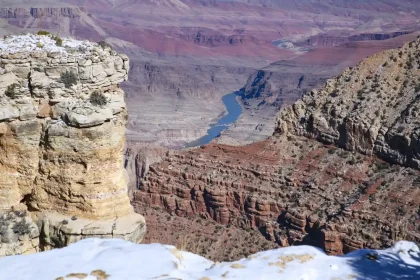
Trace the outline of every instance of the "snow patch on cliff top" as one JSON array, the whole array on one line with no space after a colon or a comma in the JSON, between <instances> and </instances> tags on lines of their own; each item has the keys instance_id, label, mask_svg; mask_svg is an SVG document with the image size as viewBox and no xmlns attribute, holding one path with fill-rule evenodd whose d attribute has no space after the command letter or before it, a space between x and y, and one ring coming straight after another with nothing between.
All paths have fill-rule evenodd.
<instances>
[{"instance_id":1,"label":"snow patch on cliff top","mask_svg":"<svg viewBox=\"0 0 420 280\"><path fill-rule=\"evenodd\" d=\"M9 36L5 38L0 39L0 53L8 53L12 54L26 52L37 52L58 53L67 54L69 49L73 49L82 52L91 51L96 44L88 41L81 41L69 38L62 38L62 46L57 46L55 40L49 36L41 35L27 34L23 35Z\"/></svg>"},{"instance_id":2,"label":"snow patch on cliff top","mask_svg":"<svg viewBox=\"0 0 420 280\"><path fill-rule=\"evenodd\" d=\"M215 263L195 254L179 251L173 246L156 244L144 245L139 245L116 239L85 239L62 249L58 249L26 256L13 256L0 259L0 280L17 279L23 280L38 279L83 279L87 280L106 279L136 280L147 279L181 279L185 280L210 279L254 279L313 280L346 279L380 280L389 279L420 279L420 257L419 248L413 243L404 241L398 242L392 249L382 250L359 250L344 256L327 256L319 249L308 246L297 246L261 252L235 262ZM107 279L98 277L105 274L110 276Z\"/></svg>"}]
</instances>

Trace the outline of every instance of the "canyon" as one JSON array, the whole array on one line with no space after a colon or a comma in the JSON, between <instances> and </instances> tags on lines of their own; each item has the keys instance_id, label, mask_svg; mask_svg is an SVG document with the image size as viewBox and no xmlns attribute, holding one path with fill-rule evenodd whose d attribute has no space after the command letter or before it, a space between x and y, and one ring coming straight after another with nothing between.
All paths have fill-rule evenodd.
<instances>
[{"instance_id":1,"label":"canyon","mask_svg":"<svg viewBox=\"0 0 420 280\"><path fill-rule=\"evenodd\" d=\"M418 40L410 44L419 35L418 5L412 1L296 1L289 0L268 1L163 1L159 0L117 1L95 0L35 1L5 1L0 10L0 36L45 29L55 34L100 42L105 48L93 47L114 62L95 59L73 62L50 61L60 69L48 68L30 69L34 93L40 92L32 102L58 113L68 128L62 129L63 122L51 123L53 135L46 133L43 123L51 117L34 109L35 115L21 117L19 108L27 103L13 104L11 123L33 121L36 125L22 129L33 143L35 155L24 162L33 173L37 162L41 162L41 174L23 174L35 180L33 196L27 182L24 188L5 188L15 190L6 207L19 206L12 214L19 223L21 204L37 211L57 210L56 227L49 226L53 234L63 235L61 221L66 220L73 227L71 216L81 216L76 220L106 219L107 236L112 231L113 217L129 215L138 222L133 239L173 244L216 261L235 260L263 250L299 244L316 245L330 254L343 254L362 248L386 248L403 239L419 242L418 160L416 122L418 85L412 82L418 79ZM89 86L81 86L81 96L67 96L76 107L55 102L42 88L55 87L64 66L76 69L81 75L102 68ZM224 115L223 95L238 91L242 113L237 122L226 130L211 144L192 149L177 150L205 135L209 127ZM107 109L75 108L89 99L88 95L99 87L115 104ZM18 81L22 86L29 81L25 61L18 60ZM65 142L66 135L91 139L101 146ZM50 238L50 246L68 244L74 240ZM2 137L14 137L20 133L6 125ZM38 148L41 135L55 151ZM41 72L48 76L44 84L36 86ZM143 218L133 213L129 198L135 211L145 217L148 225L146 234ZM63 143L72 144L75 155L64 149ZM26 154L17 143L16 152L26 159ZM68 202L53 197L63 191ZM41 233L35 230L28 238L36 240ZM404 49L375 54L398 46ZM93 193L84 195L85 186L89 186ZM59 173L65 167L75 174ZM127 120L125 150L123 132ZM125 178L121 166L125 166L129 176ZM57 188L56 182L69 183ZM6 172L15 173L16 165ZM110 207L114 202L123 207ZM56 160L63 157L70 162ZM119 77L108 81L114 74Z\"/></svg>"},{"instance_id":2,"label":"canyon","mask_svg":"<svg viewBox=\"0 0 420 280\"><path fill-rule=\"evenodd\" d=\"M419 78L420 38L399 48L378 53L347 69L340 76L328 80L322 88L308 92L302 99L281 111L276 122L274 135L266 140L243 146L234 146L215 143L183 151L169 151L139 177L137 188L133 195L133 204L137 212L144 214L151 225L145 239L183 245L189 250L219 261L236 259L254 253L256 246L265 249L301 244L317 246L334 255L346 253L363 248L384 248L402 239L420 242L419 206L419 172L417 146ZM265 237L265 242L253 236L250 232ZM154 225L164 223L163 230ZM212 226L214 220L219 226ZM218 238L211 238L216 233Z\"/></svg>"},{"instance_id":3,"label":"canyon","mask_svg":"<svg viewBox=\"0 0 420 280\"><path fill-rule=\"evenodd\" d=\"M367 56L379 51L400 46L416 37L412 32L418 30L418 5L409 1L347 1L343 4L339 1L295 1L291 0L271 1L242 1L184 0L174 1L152 0L131 1L83 0L49 1L4 1L0 14L2 19L0 35L45 29L57 34L96 41L104 40L119 52L125 53L130 57L131 65L129 80L122 85L126 95L129 117L127 136L129 142L178 148L205 135L210 125L222 116L225 110L221 100L224 95L243 89L262 92L257 96L240 100L244 110L238 121L220 136L220 142L230 144L245 144L264 139L272 133L275 120L279 110L300 98L305 92L322 85L327 79L341 73L346 67L356 64ZM260 82L253 81L261 71L266 74Z\"/></svg>"}]
</instances>

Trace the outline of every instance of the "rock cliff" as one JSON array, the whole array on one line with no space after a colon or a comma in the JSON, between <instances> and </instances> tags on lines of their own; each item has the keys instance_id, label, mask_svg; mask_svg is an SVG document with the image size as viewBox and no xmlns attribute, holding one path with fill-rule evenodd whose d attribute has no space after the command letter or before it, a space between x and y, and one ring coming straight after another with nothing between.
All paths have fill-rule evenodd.
<instances>
[{"instance_id":1,"label":"rock cliff","mask_svg":"<svg viewBox=\"0 0 420 280\"><path fill-rule=\"evenodd\" d=\"M300 46L336 46L342 44L351 42L364 41L377 41L386 40L400 36L405 35L411 33L408 31L399 31L401 32L385 33L366 33L358 34L350 36L338 36L322 34L322 35L313 36L301 42L295 43L295 45Z\"/></svg>"},{"instance_id":2,"label":"rock cliff","mask_svg":"<svg viewBox=\"0 0 420 280\"><path fill-rule=\"evenodd\" d=\"M326 146L314 140L295 136L281 136L261 142L239 147L213 144L189 151L169 152L162 162L150 166L148 174L141 181L140 189L134 193L134 206L141 213L147 212L144 208L154 208L156 213L147 214L148 223L159 222L159 230L150 229L146 238L155 242L163 240L170 244L180 244L179 238L166 228L176 228L175 222L180 220L157 214L163 210L171 214L187 218L188 226L178 228L180 235L195 240L187 248L211 258L219 261L233 259L256 251L273 247L275 243L281 246L308 244L320 247L330 254L342 254L361 248L383 248L400 239L420 241L420 222L418 218L420 172L413 169L396 165L392 166L376 158L353 153L331 146ZM206 220L213 220L223 225L212 234L217 234L217 240L213 243L210 237L202 240L189 234L204 224L209 228ZM264 243L248 234L254 231L262 234L267 239ZM226 248L216 252L211 249L219 244Z\"/></svg>"},{"instance_id":3,"label":"rock cliff","mask_svg":"<svg viewBox=\"0 0 420 280\"><path fill-rule=\"evenodd\" d=\"M387 51L377 54L365 60L355 67L347 69L341 76L328 80L324 89L311 92L292 106L281 112L276 124L276 132L282 134L287 133L304 136L316 139L325 143L337 145L348 150L370 155L376 155L390 162L404 165L420 169L420 148L419 127L420 85L419 81L420 73L420 40L405 44L402 48Z\"/></svg>"},{"instance_id":4,"label":"rock cliff","mask_svg":"<svg viewBox=\"0 0 420 280\"><path fill-rule=\"evenodd\" d=\"M223 252L218 255L211 249L221 243L237 257L246 252L245 248L268 248L275 245L309 244L321 247L329 254L341 254L360 248L383 248L400 239L420 241L419 200L420 183L418 141L418 97L420 93L419 78L419 39L399 49L379 53L365 60L355 67L344 71L342 76L328 80L326 88L312 91L294 104L282 111L277 121L275 136L268 140L241 147L213 144L186 151L168 152L162 162L149 166L149 172L140 179L139 190L134 193L134 205L139 212L146 213L145 207L154 207L157 213L163 209L168 213L188 219L189 227L184 225L181 236L187 235L198 227L202 220L211 219L222 225L216 242L212 243L198 242L211 245L201 249L200 253L217 260L226 260L233 257ZM180 241L177 237L161 231L149 231L147 240L165 239L174 244ZM258 239L243 238L252 230L262 233L269 242L255 244ZM230 242L229 235L233 233L241 242L242 250L236 251L238 244ZM147 214L147 218L153 222L162 218L159 214ZM174 218L168 217L165 225L170 227Z\"/></svg>"},{"instance_id":5,"label":"rock cliff","mask_svg":"<svg viewBox=\"0 0 420 280\"><path fill-rule=\"evenodd\" d=\"M133 212L127 193L127 177L124 167L122 154L125 140L125 128L127 116L123 93L118 84L126 80L129 66L128 57L96 44L68 39L59 40L53 36L24 35L10 37L0 41L0 210L21 209L30 211L33 219L38 222L41 233L41 243L48 247L60 247L87 236L118 236L138 242L145 230L143 218Z\"/></svg>"}]
</instances>

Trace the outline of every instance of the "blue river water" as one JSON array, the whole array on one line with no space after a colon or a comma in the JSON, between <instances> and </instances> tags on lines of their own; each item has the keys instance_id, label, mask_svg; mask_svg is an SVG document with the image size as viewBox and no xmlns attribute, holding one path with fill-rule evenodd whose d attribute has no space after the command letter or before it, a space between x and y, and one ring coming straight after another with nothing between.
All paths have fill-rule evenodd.
<instances>
[{"instance_id":1,"label":"blue river water","mask_svg":"<svg viewBox=\"0 0 420 280\"><path fill-rule=\"evenodd\" d=\"M227 114L220 118L217 123L212 124L208 130L206 135L196 140L185 145L184 148L186 148L204 145L210 143L214 139L220 136L220 133L228 128L230 124L234 123L239 117L242 113L242 108L238 102L236 97L240 95L240 92L234 92L223 96L222 100L226 108Z\"/></svg>"}]
</instances>

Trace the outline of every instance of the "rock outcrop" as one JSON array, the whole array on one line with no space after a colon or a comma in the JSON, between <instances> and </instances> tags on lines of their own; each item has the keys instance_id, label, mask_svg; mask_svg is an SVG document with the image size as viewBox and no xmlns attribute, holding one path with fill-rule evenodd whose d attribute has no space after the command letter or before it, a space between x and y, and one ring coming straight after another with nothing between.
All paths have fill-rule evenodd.
<instances>
[{"instance_id":1,"label":"rock outcrop","mask_svg":"<svg viewBox=\"0 0 420 280\"><path fill-rule=\"evenodd\" d=\"M37 252L39 251L39 236L40 236L38 227L34 224L31 218L27 216L25 211L8 211L8 212L0 214L0 256L14 255L19 254L27 254Z\"/></svg>"},{"instance_id":2,"label":"rock outcrop","mask_svg":"<svg viewBox=\"0 0 420 280\"><path fill-rule=\"evenodd\" d=\"M420 85L419 81L420 73L420 39L407 44L402 48L383 52L375 55L365 60L355 67L348 69L339 77L329 80L324 89L312 91L292 106L281 112L276 124L276 132L281 134L288 133L313 138L325 143L337 145L351 151L355 151L368 155L376 155L388 161L420 169L420 140L419 135Z\"/></svg>"},{"instance_id":3,"label":"rock outcrop","mask_svg":"<svg viewBox=\"0 0 420 280\"><path fill-rule=\"evenodd\" d=\"M0 206L3 211L11 208L26 209L33 213L34 220L39 220L42 238L52 247L63 246L69 242L49 242L56 235L71 235L72 241L89 236L120 236L136 242L141 239L140 231L144 231L144 219L139 215L134 214L127 193L127 175L124 169L123 154L127 116L123 92L118 85L127 79L129 64L127 56L119 54L107 47L102 47L93 43L64 39L61 47L53 36L27 36L14 36L0 41ZM127 219L137 227L125 227ZM94 224L99 220L104 221L99 224ZM51 229L60 228L59 232Z\"/></svg>"},{"instance_id":4,"label":"rock outcrop","mask_svg":"<svg viewBox=\"0 0 420 280\"><path fill-rule=\"evenodd\" d=\"M244 235L249 231L255 230L262 233L268 241L284 246L295 244L310 244L323 248L330 254L346 253L358 248L382 248L390 245L395 240L404 238L410 240L420 241L420 227L417 210L420 205L419 194L419 171L399 166L391 166L375 158L355 154L302 137L282 137L240 147L212 144L198 149L169 153L161 163L151 165L147 176L141 180L140 189L134 193L134 206L142 213L142 207L158 207L173 215L187 217L191 220L204 219L211 219L224 226L222 232L231 227L242 229ZM170 236L171 232L158 231L147 238L155 241L160 235ZM241 247L255 247L250 239L242 239ZM212 254L212 259L225 260L223 256ZM147 216L148 221L158 218L157 214ZM237 244L222 243L234 249ZM173 219L164 220L165 225L170 224ZM228 236L218 235L220 242ZM259 250L269 245L260 243ZM189 234L189 230L184 228L184 235ZM192 229L196 228L191 221Z\"/></svg>"}]
</instances>

